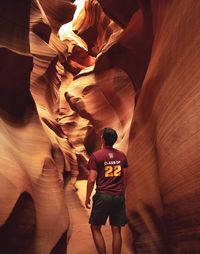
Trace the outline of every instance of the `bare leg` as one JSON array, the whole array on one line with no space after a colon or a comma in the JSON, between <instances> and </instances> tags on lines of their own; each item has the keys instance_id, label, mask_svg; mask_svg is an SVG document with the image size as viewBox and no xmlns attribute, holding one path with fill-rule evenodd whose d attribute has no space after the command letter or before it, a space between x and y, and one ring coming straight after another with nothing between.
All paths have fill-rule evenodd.
<instances>
[{"instance_id":1,"label":"bare leg","mask_svg":"<svg viewBox=\"0 0 200 254\"><path fill-rule=\"evenodd\" d=\"M106 249L105 242L103 236L101 232L101 226L95 225L91 225L91 229L95 245L98 252L98 254L106 254Z\"/></svg>"},{"instance_id":2,"label":"bare leg","mask_svg":"<svg viewBox=\"0 0 200 254\"><path fill-rule=\"evenodd\" d=\"M112 247L113 254L121 254L122 243L121 232L121 227L115 226L111 226L113 238Z\"/></svg>"}]
</instances>

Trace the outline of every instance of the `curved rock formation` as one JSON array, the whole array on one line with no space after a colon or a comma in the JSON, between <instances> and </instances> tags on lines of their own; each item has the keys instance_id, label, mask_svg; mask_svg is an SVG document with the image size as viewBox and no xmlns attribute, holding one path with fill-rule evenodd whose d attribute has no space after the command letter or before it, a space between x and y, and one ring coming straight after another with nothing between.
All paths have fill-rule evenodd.
<instances>
[{"instance_id":1,"label":"curved rock formation","mask_svg":"<svg viewBox=\"0 0 200 254\"><path fill-rule=\"evenodd\" d=\"M198 17L200 9L199 1L152 1L134 0L116 1L112 0L53 1L40 0L28 1L16 1L6 0L1 2L0 17L0 61L1 65L0 72L1 85L0 102L1 127L0 140L0 181L1 185L0 200L0 252L9 254L16 250L20 254L51 254L66 253L69 222L67 207L64 197L63 174L71 175L71 184L75 184L76 178L86 179L87 175L86 165L89 155L100 146L100 139L103 128L107 126L115 128L119 135L117 146L128 154L129 168L129 175L126 198L127 206L128 225L124 233L126 253L179 254L187 253L198 254L200 250L198 241L200 232L198 215L200 211L198 200L200 195L199 182L199 154L200 140L199 101L200 97L199 82L200 37L198 32L200 24ZM24 209L24 219L21 213ZM12 242L7 240L12 237Z\"/></svg>"},{"instance_id":2,"label":"curved rock formation","mask_svg":"<svg viewBox=\"0 0 200 254\"><path fill-rule=\"evenodd\" d=\"M199 157L198 152L200 143L199 99L200 95L199 84L199 60L200 53L199 46L200 38L197 34L199 24L198 17L200 5L192 1L184 2L174 1L170 3L161 1L152 6L154 17L154 39L150 63L142 87L135 112L130 135L130 142L128 155L130 167L129 181L127 191L127 208L130 226L134 237L134 247L137 253L198 253L200 249L198 239L200 231L198 217L200 210L198 199L200 193L199 184Z\"/></svg>"},{"instance_id":3,"label":"curved rock formation","mask_svg":"<svg viewBox=\"0 0 200 254\"><path fill-rule=\"evenodd\" d=\"M61 244L63 251L66 251L66 233L68 229L69 223L68 213L64 198L63 181L62 175L64 167L59 159L59 164L57 165L60 154L54 150L52 155L51 150L52 144L43 129L36 110L37 106L33 99L31 90L33 86L29 80L33 80L35 68L39 71L43 68L39 65L37 69L34 53L30 52L29 28L35 35L35 43L41 40L37 39L41 36L42 40L47 42L51 29L45 16L41 11L41 7L38 1L21 1L14 3L11 1L2 1L1 6L1 34L0 38L1 64L1 95L0 102L1 108L0 112L1 116L0 127L1 125L0 166L0 178L1 186L0 201L1 205L0 214L0 253L28 253L33 254L56 252ZM50 61L57 59L57 55L54 51L49 49L46 56L51 53L49 57ZM45 73L49 67L47 66L43 69ZM49 103L51 111L53 102ZM40 64L45 64L45 62L36 61ZM63 236L65 239L65 245L63 245ZM53 234L51 234L52 229L55 229Z\"/></svg>"}]
</instances>

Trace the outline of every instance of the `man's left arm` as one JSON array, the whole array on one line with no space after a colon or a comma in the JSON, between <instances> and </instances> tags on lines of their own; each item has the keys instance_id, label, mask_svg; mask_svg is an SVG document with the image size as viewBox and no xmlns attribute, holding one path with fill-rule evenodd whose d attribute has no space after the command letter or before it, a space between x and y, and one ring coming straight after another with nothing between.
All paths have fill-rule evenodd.
<instances>
[{"instance_id":1,"label":"man's left arm","mask_svg":"<svg viewBox=\"0 0 200 254\"><path fill-rule=\"evenodd\" d=\"M123 192L125 195L125 192L127 184L127 168L123 168L123 176L122 180L123 184Z\"/></svg>"},{"instance_id":2,"label":"man's left arm","mask_svg":"<svg viewBox=\"0 0 200 254\"><path fill-rule=\"evenodd\" d=\"M97 171L96 170L92 170L92 168L89 172L89 174L87 184L86 198L85 203L86 208L90 209L90 197L93 190L97 175Z\"/></svg>"},{"instance_id":3,"label":"man's left arm","mask_svg":"<svg viewBox=\"0 0 200 254\"><path fill-rule=\"evenodd\" d=\"M127 176L128 164L126 156L124 154L123 168L123 180L122 178L123 184L123 192L125 193L126 188L127 184Z\"/></svg>"}]
</instances>

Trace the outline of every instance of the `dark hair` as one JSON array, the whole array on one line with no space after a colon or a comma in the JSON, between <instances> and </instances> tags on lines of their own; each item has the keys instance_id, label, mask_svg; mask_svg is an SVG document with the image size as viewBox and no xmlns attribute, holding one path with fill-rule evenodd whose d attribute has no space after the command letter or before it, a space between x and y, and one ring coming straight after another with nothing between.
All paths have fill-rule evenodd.
<instances>
[{"instance_id":1,"label":"dark hair","mask_svg":"<svg viewBox=\"0 0 200 254\"><path fill-rule=\"evenodd\" d=\"M111 128L104 128L102 137L103 137L104 140L106 145L113 146L113 145L116 141L118 137L118 136L115 130Z\"/></svg>"}]
</instances>

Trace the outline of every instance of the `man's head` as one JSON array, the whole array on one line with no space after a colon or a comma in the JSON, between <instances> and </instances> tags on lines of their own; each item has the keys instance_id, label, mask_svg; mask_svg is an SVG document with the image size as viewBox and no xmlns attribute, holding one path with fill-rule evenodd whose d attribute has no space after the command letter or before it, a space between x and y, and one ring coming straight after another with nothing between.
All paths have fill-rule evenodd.
<instances>
[{"instance_id":1,"label":"man's head","mask_svg":"<svg viewBox=\"0 0 200 254\"><path fill-rule=\"evenodd\" d=\"M112 146L113 146L113 145L116 141L118 137L118 136L115 130L111 128L104 128L102 137L105 142L105 145Z\"/></svg>"}]
</instances>

